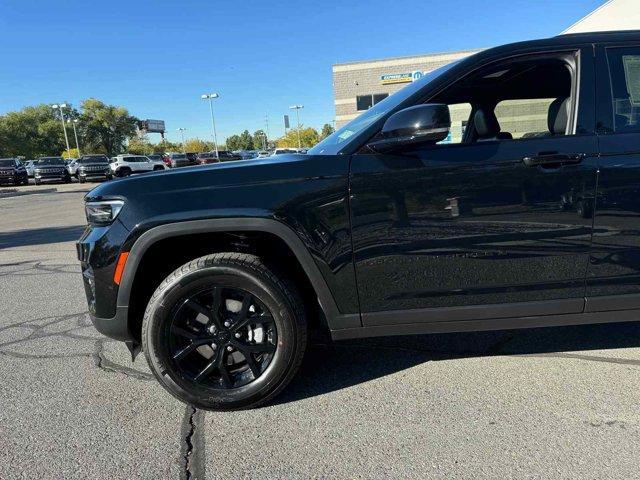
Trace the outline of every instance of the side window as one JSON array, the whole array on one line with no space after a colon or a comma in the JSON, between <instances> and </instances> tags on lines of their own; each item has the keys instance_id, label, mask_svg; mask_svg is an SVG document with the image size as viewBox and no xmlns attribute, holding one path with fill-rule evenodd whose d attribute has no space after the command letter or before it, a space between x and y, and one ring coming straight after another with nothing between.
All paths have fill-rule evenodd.
<instances>
[{"instance_id":1,"label":"side window","mask_svg":"<svg viewBox=\"0 0 640 480\"><path fill-rule=\"evenodd\" d=\"M615 128L615 132L640 132L640 47L606 49L611 81L612 101Z\"/></svg>"},{"instance_id":2,"label":"side window","mask_svg":"<svg viewBox=\"0 0 640 480\"><path fill-rule=\"evenodd\" d=\"M556 98L541 98L537 99L527 99L505 100L498 103L494 110L497 119L502 131L511 133L513 139L546 136L549 134L548 123L548 117L549 107Z\"/></svg>"},{"instance_id":3,"label":"side window","mask_svg":"<svg viewBox=\"0 0 640 480\"><path fill-rule=\"evenodd\" d=\"M442 140L439 144L457 144L462 142L465 130L468 123L472 108L471 104L467 103L448 104L451 121L451 125L449 133L446 139Z\"/></svg>"}]
</instances>

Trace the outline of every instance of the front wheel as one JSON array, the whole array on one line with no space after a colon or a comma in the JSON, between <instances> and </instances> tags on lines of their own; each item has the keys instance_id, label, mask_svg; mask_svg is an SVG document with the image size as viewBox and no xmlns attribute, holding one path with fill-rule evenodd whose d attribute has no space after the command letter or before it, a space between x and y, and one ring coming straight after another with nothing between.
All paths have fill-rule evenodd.
<instances>
[{"instance_id":1,"label":"front wheel","mask_svg":"<svg viewBox=\"0 0 640 480\"><path fill-rule=\"evenodd\" d=\"M287 280L266 267L257 256L234 253L219 253L195 259L176 270L161 283L148 304L142 325L142 346L151 369L164 388L177 398L198 408L213 410L233 410L255 407L273 398L289 383L299 368L306 346L306 320L302 303L295 289Z\"/></svg>"}]
</instances>

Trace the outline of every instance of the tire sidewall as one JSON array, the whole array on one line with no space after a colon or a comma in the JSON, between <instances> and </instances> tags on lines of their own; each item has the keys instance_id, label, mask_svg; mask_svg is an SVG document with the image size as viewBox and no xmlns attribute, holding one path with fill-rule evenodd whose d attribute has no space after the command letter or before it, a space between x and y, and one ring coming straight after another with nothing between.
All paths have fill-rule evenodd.
<instances>
[{"instance_id":1,"label":"tire sidewall","mask_svg":"<svg viewBox=\"0 0 640 480\"><path fill-rule=\"evenodd\" d=\"M298 344L296 324L297 320L285 296L275 284L264 275L231 264L221 264L198 268L176 277L173 281L160 287L161 291L152 298L145 315L143 331L143 339L145 354L152 370L161 383L171 394L184 401L199 408L223 410L245 408L272 396L279 391L279 385L286 381ZM239 288L252 294L265 305L273 316L277 332L277 349L267 368L257 379L244 386L232 389L217 389L197 388L191 383L177 375L169 359L164 337L174 311L181 300L204 288L213 286Z\"/></svg>"}]
</instances>

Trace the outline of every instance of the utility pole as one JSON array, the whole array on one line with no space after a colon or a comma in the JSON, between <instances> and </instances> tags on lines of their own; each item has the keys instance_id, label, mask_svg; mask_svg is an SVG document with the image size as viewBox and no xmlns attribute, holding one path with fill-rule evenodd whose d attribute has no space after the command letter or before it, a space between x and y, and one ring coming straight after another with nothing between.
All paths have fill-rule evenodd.
<instances>
[{"instance_id":1,"label":"utility pole","mask_svg":"<svg viewBox=\"0 0 640 480\"><path fill-rule=\"evenodd\" d=\"M180 131L182 143L182 147L183 153L185 153L186 155L184 136L184 131L186 131L186 128L181 128L183 127L179 128L176 130Z\"/></svg>"},{"instance_id":2,"label":"utility pole","mask_svg":"<svg viewBox=\"0 0 640 480\"><path fill-rule=\"evenodd\" d=\"M291 108L289 109L293 109L296 111L297 123L297 130L298 144L298 148L301 149L300 125L299 110L305 107L302 105L294 105L289 107Z\"/></svg>"},{"instance_id":3,"label":"utility pole","mask_svg":"<svg viewBox=\"0 0 640 480\"><path fill-rule=\"evenodd\" d=\"M67 156L69 159L70 155L70 148L67 134L66 130L64 114L63 109L67 107L67 104L63 103L61 104L54 104L51 106L54 110L59 109L61 116L61 120L66 144L67 152Z\"/></svg>"},{"instance_id":4,"label":"utility pole","mask_svg":"<svg viewBox=\"0 0 640 480\"><path fill-rule=\"evenodd\" d=\"M218 151L217 136L216 129L213 110L212 101L215 98L219 98L219 94L215 93L205 94L201 95L201 97L204 100L208 99L209 100L211 120L212 126L212 130L214 143L214 147L217 160L219 157Z\"/></svg>"},{"instance_id":5,"label":"utility pole","mask_svg":"<svg viewBox=\"0 0 640 480\"><path fill-rule=\"evenodd\" d=\"M77 122L78 124L78 119L72 119L74 120L69 119L68 121L67 119L67 123L72 123L73 127L74 135L78 154L78 158L82 157L81 156L80 150L77 133L76 126Z\"/></svg>"},{"instance_id":6,"label":"utility pole","mask_svg":"<svg viewBox=\"0 0 640 480\"><path fill-rule=\"evenodd\" d=\"M269 129L269 125L268 114L265 114L266 133L267 138L266 141L267 145L268 143L268 139L270 136Z\"/></svg>"}]
</instances>

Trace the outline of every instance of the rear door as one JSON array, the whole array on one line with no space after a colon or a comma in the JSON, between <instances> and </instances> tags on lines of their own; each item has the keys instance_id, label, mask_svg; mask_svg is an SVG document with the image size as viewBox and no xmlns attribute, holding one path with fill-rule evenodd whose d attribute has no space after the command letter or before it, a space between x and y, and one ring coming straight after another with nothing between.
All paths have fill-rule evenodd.
<instances>
[{"instance_id":1,"label":"rear door","mask_svg":"<svg viewBox=\"0 0 640 480\"><path fill-rule=\"evenodd\" d=\"M597 48L597 111L600 155L599 166L598 190L594 223L593 250L587 276L587 311L598 311L640 308L640 42L636 45L602 45Z\"/></svg>"}]
</instances>

